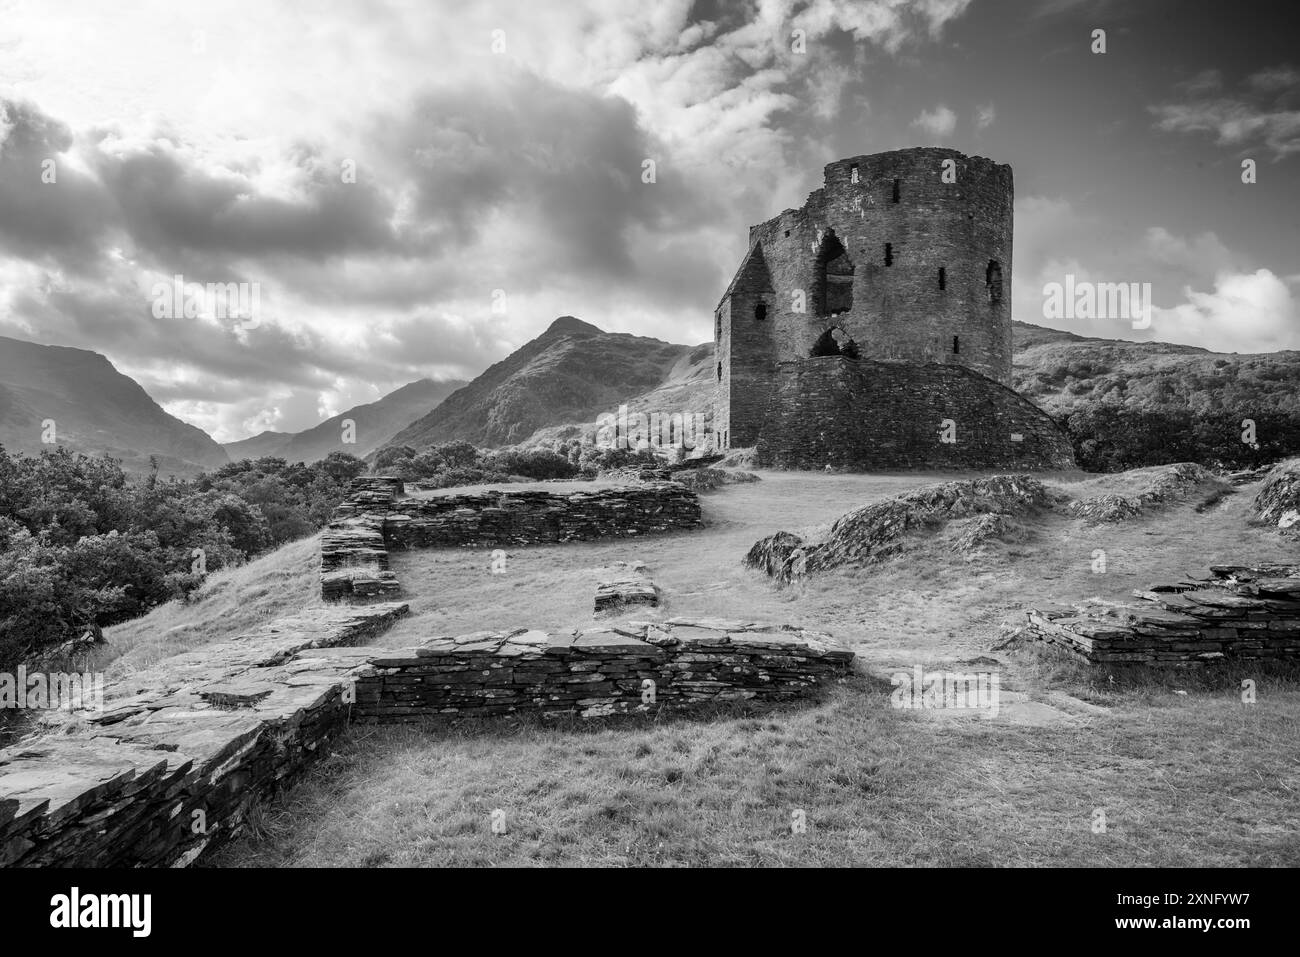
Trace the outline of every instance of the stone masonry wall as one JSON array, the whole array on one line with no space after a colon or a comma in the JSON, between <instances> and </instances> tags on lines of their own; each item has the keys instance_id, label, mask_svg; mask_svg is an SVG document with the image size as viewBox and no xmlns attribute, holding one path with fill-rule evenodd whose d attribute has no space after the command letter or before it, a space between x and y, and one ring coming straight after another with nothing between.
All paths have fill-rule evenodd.
<instances>
[{"instance_id":1,"label":"stone masonry wall","mask_svg":"<svg viewBox=\"0 0 1300 957\"><path fill-rule=\"evenodd\" d=\"M322 744L343 730L349 720L352 674L375 654L372 649L335 647L368 641L408 612L405 604L390 603L359 608L319 608L273 622L246 635L166 659L153 667L118 678L106 687L103 711L49 712L47 733L0 750L0 866L123 867L185 865L242 833L249 808L279 791L322 752Z\"/></svg>"},{"instance_id":2,"label":"stone masonry wall","mask_svg":"<svg viewBox=\"0 0 1300 957\"><path fill-rule=\"evenodd\" d=\"M817 468L827 465L854 468L901 469L1061 469L1074 467L1073 452L1067 437L1051 418L1014 391L962 367L933 364L917 366L827 357L781 363L778 386L758 442L757 461L760 466L787 468ZM947 418L955 424L955 443L940 442L942 423Z\"/></svg>"},{"instance_id":3,"label":"stone masonry wall","mask_svg":"<svg viewBox=\"0 0 1300 957\"><path fill-rule=\"evenodd\" d=\"M713 703L743 700L774 703L806 696L847 673L853 653L824 634L741 621L683 618L561 633L522 630L510 633L482 633L432 640L418 647L389 652L372 660L373 670L357 678L357 714L360 720L384 722L424 721L431 717L498 714L529 711L548 716L572 714L588 717L669 710L686 711Z\"/></svg>"},{"instance_id":4,"label":"stone masonry wall","mask_svg":"<svg viewBox=\"0 0 1300 957\"><path fill-rule=\"evenodd\" d=\"M1179 668L1198 667L1231 661L1283 662L1300 663L1300 565L1267 565L1259 566L1212 566L1210 578L1157 586L1133 592L1140 602L1121 605L1096 601L1082 607L1030 610L1025 635L1092 665L1138 665Z\"/></svg>"},{"instance_id":5,"label":"stone masonry wall","mask_svg":"<svg viewBox=\"0 0 1300 957\"><path fill-rule=\"evenodd\" d=\"M567 493L502 489L493 492L399 500L390 507L384 525L385 537L390 548L445 546L478 546L575 541L612 536L629 536L700 527L702 514L695 494L676 482L650 482L643 485Z\"/></svg>"}]
</instances>

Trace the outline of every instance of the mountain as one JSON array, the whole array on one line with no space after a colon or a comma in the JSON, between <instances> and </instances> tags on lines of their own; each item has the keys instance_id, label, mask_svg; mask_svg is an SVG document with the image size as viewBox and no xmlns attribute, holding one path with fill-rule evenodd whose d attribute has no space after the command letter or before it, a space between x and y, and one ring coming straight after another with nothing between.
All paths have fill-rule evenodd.
<instances>
[{"instance_id":1,"label":"mountain","mask_svg":"<svg viewBox=\"0 0 1300 957\"><path fill-rule=\"evenodd\" d=\"M45 420L53 420L55 444L88 454L106 454L122 460L125 470L137 473L149 470L149 456L156 456L162 474L186 475L228 463L227 453L207 433L168 414L134 380L117 371L107 357L88 350L39 344L0 336L0 443L10 452L36 454L53 446L41 442Z\"/></svg>"},{"instance_id":2,"label":"mountain","mask_svg":"<svg viewBox=\"0 0 1300 957\"><path fill-rule=\"evenodd\" d=\"M233 459L255 458L261 455L272 455L294 462L312 463L326 457L331 452L339 450L361 458L380 447L398 431L432 410L449 395L467 384L462 380L434 380L426 378L414 381L370 403L353 407L305 431L294 434L263 432L258 436L225 446ZM344 442L344 423L347 419L352 422L352 442ZM272 436L284 436L277 443Z\"/></svg>"},{"instance_id":3,"label":"mountain","mask_svg":"<svg viewBox=\"0 0 1300 957\"><path fill-rule=\"evenodd\" d=\"M691 347L623 333L609 333L569 315L556 319L546 331L445 399L441 404L391 438L387 445L421 447L462 439L484 448L527 443L538 430L594 422L601 413L617 414L620 404L632 404L661 389L667 389L657 400L675 403L661 411L710 412L712 393L691 380L692 356L711 355L712 345ZM679 391L668 385L675 375L681 380ZM692 402L684 408L676 400Z\"/></svg>"},{"instance_id":4,"label":"mountain","mask_svg":"<svg viewBox=\"0 0 1300 957\"><path fill-rule=\"evenodd\" d=\"M256 459L269 456L277 456L287 443L294 437L295 433L266 430L247 439L221 444L233 462L247 459Z\"/></svg>"}]
</instances>

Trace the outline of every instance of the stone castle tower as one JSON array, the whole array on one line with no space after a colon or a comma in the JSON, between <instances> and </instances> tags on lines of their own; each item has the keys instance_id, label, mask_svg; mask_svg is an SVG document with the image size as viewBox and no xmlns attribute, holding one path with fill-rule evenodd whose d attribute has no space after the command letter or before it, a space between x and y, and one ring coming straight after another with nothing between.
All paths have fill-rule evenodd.
<instances>
[{"instance_id":1,"label":"stone castle tower","mask_svg":"<svg viewBox=\"0 0 1300 957\"><path fill-rule=\"evenodd\" d=\"M1011 167L945 148L917 148L843 159L825 166L823 184L799 210L789 210L750 229L749 250L715 311L716 435L723 449L756 445L770 464L923 466L1065 463L1069 447L1050 418L1011 391L1011 286L1013 183ZM931 450L941 420L956 417L958 438Z\"/></svg>"}]
</instances>

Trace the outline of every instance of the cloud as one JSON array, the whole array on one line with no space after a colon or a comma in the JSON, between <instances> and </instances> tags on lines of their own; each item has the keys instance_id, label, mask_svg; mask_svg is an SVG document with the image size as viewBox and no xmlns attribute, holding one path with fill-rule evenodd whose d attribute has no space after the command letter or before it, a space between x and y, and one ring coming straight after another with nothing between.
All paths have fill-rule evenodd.
<instances>
[{"instance_id":1,"label":"cloud","mask_svg":"<svg viewBox=\"0 0 1300 957\"><path fill-rule=\"evenodd\" d=\"M1166 341L1192 343L1222 352L1264 352L1285 349L1300 349L1300 305L1291 286L1268 269L1259 269L1250 273L1224 273L1215 278L1213 291L1201 292L1188 287L1184 290L1185 301L1170 308L1155 308L1152 325L1154 337Z\"/></svg>"},{"instance_id":2,"label":"cloud","mask_svg":"<svg viewBox=\"0 0 1300 957\"><path fill-rule=\"evenodd\" d=\"M866 60L932 43L970 0L777 0L720 6L701 20L692 1L586 0L554 4L340 3L326 14L273 5L214 0L201 11L145 0L115 12L87 0L69 0L55 17L40 3L7 4L6 69L23 78L26 101L0 105L0 333L102 351L178 413L227 440L261 428L300 429L322 415L424 375L470 377L543 330L555 315L574 314L607 328L696 342L709 334L711 309L747 243L746 227L806 191L841 132L845 102L862 109ZM190 282L258 282L264 315L250 331L210 317L159 321L150 314L149 287L179 272ZM58 185L39 187L40 162L55 158ZM805 30L808 54L791 52L790 31ZM492 30L504 30L506 50L492 53ZM498 289L509 299L504 315L490 310ZM655 182L642 182L645 160L655 161ZM344 162L355 163L355 183L342 177ZM56 64L79 62L75 80Z\"/></svg>"},{"instance_id":3,"label":"cloud","mask_svg":"<svg viewBox=\"0 0 1300 957\"><path fill-rule=\"evenodd\" d=\"M977 131L981 131L991 126L996 118L996 110L993 102L986 105L980 105L976 107L974 123Z\"/></svg>"},{"instance_id":4,"label":"cloud","mask_svg":"<svg viewBox=\"0 0 1300 957\"><path fill-rule=\"evenodd\" d=\"M934 110L924 111L912 121L911 126L919 128L929 134L938 138L945 138L952 134L956 123L956 114L950 109L943 105L938 105Z\"/></svg>"},{"instance_id":5,"label":"cloud","mask_svg":"<svg viewBox=\"0 0 1300 957\"><path fill-rule=\"evenodd\" d=\"M1183 133L1207 132L1214 134L1218 144L1246 149L1263 148L1270 151L1275 161L1300 152L1300 108L1296 107L1295 100L1300 91L1300 73L1290 66L1278 66L1259 71L1248 78L1241 92L1237 96L1219 95L1221 80L1216 71L1206 71L1179 87L1180 91L1190 96L1187 101L1150 105L1149 110L1156 118L1156 128L1166 132Z\"/></svg>"}]
</instances>

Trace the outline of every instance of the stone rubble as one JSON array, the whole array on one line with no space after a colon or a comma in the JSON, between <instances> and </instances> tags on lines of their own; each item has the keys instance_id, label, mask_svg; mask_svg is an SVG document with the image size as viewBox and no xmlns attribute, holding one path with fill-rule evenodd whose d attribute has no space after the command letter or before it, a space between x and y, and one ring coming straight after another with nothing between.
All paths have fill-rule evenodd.
<instances>
[{"instance_id":1,"label":"stone rubble","mask_svg":"<svg viewBox=\"0 0 1300 957\"><path fill-rule=\"evenodd\" d=\"M594 608L596 614L615 613L630 605L640 605L654 607L659 605L659 592L653 582L644 578L621 578L598 582L595 595Z\"/></svg>"},{"instance_id":2,"label":"stone rubble","mask_svg":"<svg viewBox=\"0 0 1300 957\"><path fill-rule=\"evenodd\" d=\"M1212 566L1210 579L1192 579L1133 591L1139 603L1108 604L1094 600L1072 608L1054 608L1029 611L1024 636L1062 650L1073 657L1092 665L1133 664L1180 668L1197 667L1229 661L1300 661L1300 565Z\"/></svg>"}]
</instances>

